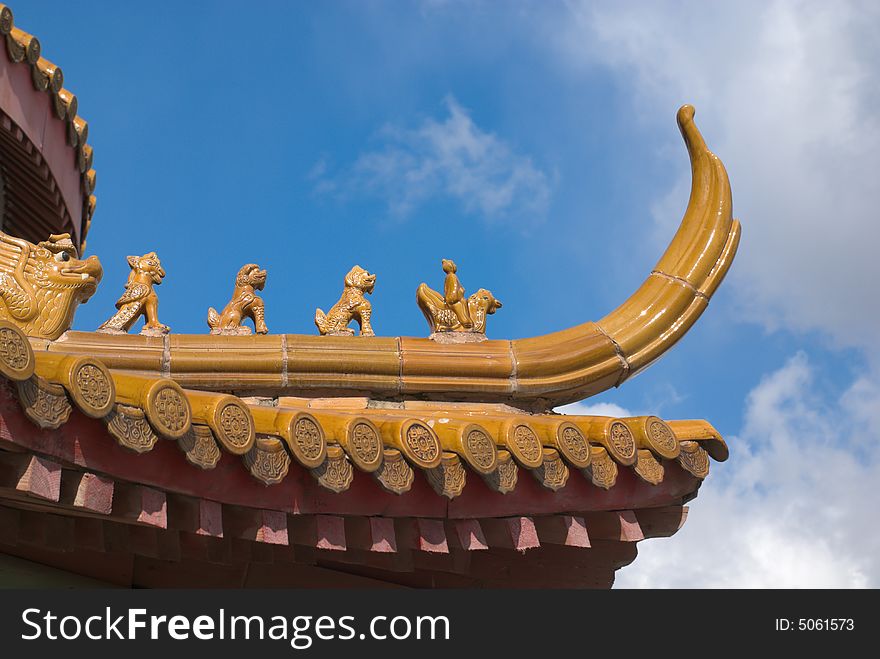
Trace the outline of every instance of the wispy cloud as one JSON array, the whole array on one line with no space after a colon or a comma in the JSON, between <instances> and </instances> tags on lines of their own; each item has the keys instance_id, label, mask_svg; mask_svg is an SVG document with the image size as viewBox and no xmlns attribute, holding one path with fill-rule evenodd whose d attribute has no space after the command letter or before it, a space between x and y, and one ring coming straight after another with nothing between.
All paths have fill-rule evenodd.
<instances>
[{"instance_id":1,"label":"wispy cloud","mask_svg":"<svg viewBox=\"0 0 880 659\"><path fill-rule=\"evenodd\" d=\"M674 538L641 543L637 563L618 572L616 585L625 587L880 587L880 536L872 529L876 513L873 493L880 478L880 463L875 450L877 435L875 420L880 412L880 393L859 378L838 401L825 402L818 390L815 369L803 353L796 354L785 366L765 377L749 394L743 427L738 437L728 437L732 459L721 465L715 465L684 526Z\"/></svg>"},{"instance_id":2,"label":"wispy cloud","mask_svg":"<svg viewBox=\"0 0 880 659\"><path fill-rule=\"evenodd\" d=\"M620 88L631 95L645 122L668 121L677 106L687 101L697 105L697 120L731 174L736 213L743 221L743 243L732 275L745 314L771 329L820 330L841 346L866 348L877 362L876 336L880 321L880 296L869 290L870 282L880 281L880 261L875 254L880 235L876 206L876 173L880 168L880 115L876 110L880 94L880 5L867 2L610 3L574 2L546 23L562 63L576 73L586 67L604 66L617 73ZM687 197L689 170L682 164L683 179L656 208L662 234L668 239Z\"/></svg>"},{"instance_id":3,"label":"wispy cloud","mask_svg":"<svg viewBox=\"0 0 880 659\"><path fill-rule=\"evenodd\" d=\"M467 111L451 96L444 101L448 115L440 121L428 117L416 129L387 125L379 131L380 148L362 153L350 167L335 175L329 173L325 160L317 163L311 175L318 192L335 192L347 196L373 196L386 201L389 213L398 218L408 218L421 206L434 200L451 199L459 203L464 213L491 223L538 224L546 219L553 185L551 177L534 164L530 157L518 153L500 137L477 126Z\"/></svg>"},{"instance_id":4,"label":"wispy cloud","mask_svg":"<svg viewBox=\"0 0 880 659\"><path fill-rule=\"evenodd\" d=\"M625 417L634 416L630 411L616 404L607 402L593 403L579 402L562 406L554 410L562 414L593 416Z\"/></svg>"}]
</instances>

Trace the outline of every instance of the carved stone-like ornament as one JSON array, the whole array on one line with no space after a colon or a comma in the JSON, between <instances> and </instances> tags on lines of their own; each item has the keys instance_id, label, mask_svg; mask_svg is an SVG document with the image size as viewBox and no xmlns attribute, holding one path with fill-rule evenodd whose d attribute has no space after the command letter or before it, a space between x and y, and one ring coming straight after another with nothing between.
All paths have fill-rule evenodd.
<instances>
[{"instance_id":1,"label":"carved stone-like ornament","mask_svg":"<svg viewBox=\"0 0 880 659\"><path fill-rule=\"evenodd\" d=\"M646 430L648 435L652 442L661 450L665 452L672 453L676 451L676 439L672 430L667 424L658 418L652 417L647 421Z\"/></svg>"},{"instance_id":2,"label":"carved stone-like ornament","mask_svg":"<svg viewBox=\"0 0 880 659\"><path fill-rule=\"evenodd\" d=\"M637 460L634 466L635 472L645 481L652 485L656 485L662 482L664 477L664 468L651 451L646 449L639 449Z\"/></svg>"},{"instance_id":3,"label":"carved stone-like ornament","mask_svg":"<svg viewBox=\"0 0 880 659\"><path fill-rule=\"evenodd\" d=\"M618 457L626 462L635 458L636 450L635 440L631 431L625 424L619 421L615 421L611 426L609 435L610 443L609 449L615 453L614 457Z\"/></svg>"},{"instance_id":4,"label":"carved stone-like ornament","mask_svg":"<svg viewBox=\"0 0 880 659\"><path fill-rule=\"evenodd\" d=\"M142 453L150 451L158 441L158 437L153 431L147 420L145 413L141 409L123 405L116 405L107 418L107 428L111 435L115 437L120 445L138 453Z\"/></svg>"},{"instance_id":5,"label":"carved stone-like ornament","mask_svg":"<svg viewBox=\"0 0 880 659\"><path fill-rule=\"evenodd\" d=\"M28 379L15 383L22 408L26 416L34 423L41 428L48 429L56 429L68 420L72 408L63 387L48 382L35 375Z\"/></svg>"},{"instance_id":6,"label":"carved stone-like ornament","mask_svg":"<svg viewBox=\"0 0 880 659\"><path fill-rule=\"evenodd\" d=\"M607 490L614 486L616 482L618 474L618 467L616 463L609 455L605 448L597 446L591 446L591 452L592 452L590 465L583 470L584 475L597 487Z\"/></svg>"},{"instance_id":7,"label":"carved stone-like ornament","mask_svg":"<svg viewBox=\"0 0 880 659\"><path fill-rule=\"evenodd\" d=\"M254 422L245 405L236 399L230 396L222 403L218 407L215 413L215 425L218 435L217 440L230 452L239 456L252 448L255 435Z\"/></svg>"},{"instance_id":8,"label":"carved stone-like ornament","mask_svg":"<svg viewBox=\"0 0 880 659\"><path fill-rule=\"evenodd\" d=\"M251 450L243 456L244 463L253 477L266 485L271 485L279 483L284 479L288 472L291 461L283 441L279 438L264 436L257 436L255 443Z\"/></svg>"},{"instance_id":9,"label":"carved stone-like ornament","mask_svg":"<svg viewBox=\"0 0 880 659\"><path fill-rule=\"evenodd\" d=\"M109 414L115 401L115 386L109 370L100 362L91 358L79 358L74 363L70 377L70 394L79 409L85 414L93 418L102 418Z\"/></svg>"},{"instance_id":10,"label":"carved stone-like ornament","mask_svg":"<svg viewBox=\"0 0 880 659\"><path fill-rule=\"evenodd\" d=\"M344 446L353 463L361 470L370 473L375 472L381 464L383 457L383 447L379 431L373 423L365 418L356 418L349 423L344 435Z\"/></svg>"},{"instance_id":11,"label":"carved stone-like ornament","mask_svg":"<svg viewBox=\"0 0 880 659\"><path fill-rule=\"evenodd\" d=\"M166 274L156 253L150 252L140 257L128 256L127 260L131 270L123 294L116 302L117 312L100 326L96 332L115 334L126 334L142 315L146 321L140 334L152 336L160 336L170 332L170 328L158 322L158 297L152 287L161 284Z\"/></svg>"},{"instance_id":12,"label":"carved stone-like ornament","mask_svg":"<svg viewBox=\"0 0 880 659\"><path fill-rule=\"evenodd\" d=\"M368 272L356 264L347 274L344 281L344 289L339 301L325 314L320 308L315 311L315 323L321 335L350 336L355 332L347 326L354 320L359 324L361 336L373 336L374 332L371 325L371 317L372 311L371 304L364 296L373 292L377 276Z\"/></svg>"},{"instance_id":13,"label":"carved stone-like ornament","mask_svg":"<svg viewBox=\"0 0 880 659\"><path fill-rule=\"evenodd\" d=\"M321 486L335 493L339 493L349 489L354 477L354 472L351 464L341 447L332 445L327 447L327 456L324 463L309 471Z\"/></svg>"},{"instance_id":14,"label":"carved stone-like ornament","mask_svg":"<svg viewBox=\"0 0 880 659\"><path fill-rule=\"evenodd\" d=\"M542 446L536 434L529 426L522 424L517 424L510 430L510 442L508 442L508 447L516 458L527 468L535 468L540 465L542 458Z\"/></svg>"},{"instance_id":15,"label":"carved stone-like ornament","mask_svg":"<svg viewBox=\"0 0 880 659\"><path fill-rule=\"evenodd\" d=\"M482 473L486 473L492 469L497 460L497 449L493 440L483 428L474 424L470 424L464 431L463 443L469 461L476 469Z\"/></svg>"},{"instance_id":16,"label":"carved stone-like ornament","mask_svg":"<svg viewBox=\"0 0 880 659\"><path fill-rule=\"evenodd\" d=\"M510 452L505 450L498 450L497 468L489 474L482 476L489 488L502 494L505 494L514 490L518 477L518 468Z\"/></svg>"},{"instance_id":17,"label":"carved stone-like ornament","mask_svg":"<svg viewBox=\"0 0 880 659\"><path fill-rule=\"evenodd\" d=\"M555 492L565 486L569 477L570 473L568 468L561 458L558 451L552 448L544 448L542 465L531 471L536 480L544 487Z\"/></svg>"},{"instance_id":18,"label":"carved stone-like ornament","mask_svg":"<svg viewBox=\"0 0 880 659\"><path fill-rule=\"evenodd\" d=\"M215 468L221 457L221 453L211 430L208 426L193 424L188 433L178 440L178 446L183 451L188 462L193 465L206 470Z\"/></svg>"},{"instance_id":19,"label":"carved stone-like ornament","mask_svg":"<svg viewBox=\"0 0 880 659\"><path fill-rule=\"evenodd\" d=\"M466 472L459 457L455 453L443 452L439 466L425 471L428 482L437 494L452 499L460 495L466 485Z\"/></svg>"},{"instance_id":20,"label":"carved stone-like ornament","mask_svg":"<svg viewBox=\"0 0 880 659\"><path fill-rule=\"evenodd\" d=\"M414 471L403 457L402 453L396 449L385 449L383 462L374 475L383 488L391 493L400 495L410 490L414 481Z\"/></svg>"},{"instance_id":21,"label":"carved stone-like ornament","mask_svg":"<svg viewBox=\"0 0 880 659\"><path fill-rule=\"evenodd\" d=\"M13 381L24 381L32 376L35 366L35 359L32 347L24 334L19 328L9 321L0 319L0 374Z\"/></svg>"},{"instance_id":22,"label":"carved stone-like ornament","mask_svg":"<svg viewBox=\"0 0 880 659\"><path fill-rule=\"evenodd\" d=\"M433 290L423 283L418 286L416 295L417 303L429 325L432 339L439 342L456 343L487 340L485 336L487 316L493 314L504 305L485 289L480 289L465 301L465 291L456 275L457 267L453 261L444 258L441 263L443 270L446 274L443 294Z\"/></svg>"},{"instance_id":23,"label":"carved stone-like ornament","mask_svg":"<svg viewBox=\"0 0 880 659\"><path fill-rule=\"evenodd\" d=\"M268 329L264 317L264 301L256 295L256 291L264 289L267 273L255 264L246 264L238 272L231 300L219 315L214 308L209 308L208 315L208 325L212 334L227 335L247 335L252 334L250 328L243 324L244 318L251 318L254 322L256 334L268 334Z\"/></svg>"},{"instance_id":24,"label":"carved stone-like ornament","mask_svg":"<svg viewBox=\"0 0 880 659\"><path fill-rule=\"evenodd\" d=\"M0 231L0 319L8 321L28 336L50 340L55 340L70 327L77 306L90 298L95 291L103 273L100 262L95 255L81 261L69 234L51 235L48 240L35 245L25 240L8 235ZM0 353L2 355L4 339L0 331ZM0 356L0 364L6 361Z\"/></svg>"},{"instance_id":25,"label":"carved stone-like ornament","mask_svg":"<svg viewBox=\"0 0 880 659\"><path fill-rule=\"evenodd\" d=\"M188 402L180 386L171 380L160 380L153 384L147 394L146 410L147 417L157 433L168 439L175 440L180 439L191 427L192 413Z\"/></svg>"},{"instance_id":26,"label":"carved stone-like ornament","mask_svg":"<svg viewBox=\"0 0 880 659\"><path fill-rule=\"evenodd\" d=\"M708 454L705 449L701 448L698 442L690 441L681 441L681 451L677 459L680 465L686 470L699 479L705 479L709 472L710 464Z\"/></svg>"},{"instance_id":27,"label":"carved stone-like ornament","mask_svg":"<svg viewBox=\"0 0 880 659\"><path fill-rule=\"evenodd\" d=\"M304 466L308 468L314 468L318 466L325 460L327 447L325 435L321 425L313 415L304 412L297 414L291 424L289 442L289 446L294 457Z\"/></svg>"},{"instance_id":28,"label":"carved stone-like ornament","mask_svg":"<svg viewBox=\"0 0 880 659\"><path fill-rule=\"evenodd\" d=\"M442 450L436 434L425 424L415 421L409 421L401 427L405 449L405 454L420 466L427 468L436 466Z\"/></svg>"},{"instance_id":29,"label":"carved stone-like ornament","mask_svg":"<svg viewBox=\"0 0 880 659\"><path fill-rule=\"evenodd\" d=\"M558 426L556 433L556 443L559 450L563 457L577 468L584 468L589 465L591 457L590 446L582 431L572 423L568 422L564 422Z\"/></svg>"}]
</instances>

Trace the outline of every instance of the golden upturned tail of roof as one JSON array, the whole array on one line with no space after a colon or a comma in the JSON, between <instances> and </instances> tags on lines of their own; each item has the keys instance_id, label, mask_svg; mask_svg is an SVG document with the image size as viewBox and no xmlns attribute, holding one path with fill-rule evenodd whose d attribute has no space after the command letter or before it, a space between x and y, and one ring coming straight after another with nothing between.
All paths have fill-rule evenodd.
<instances>
[{"instance_id":1,"label":"golden upturned tail of roof","mask_svg":"<svg viewBox=\"0 0 880 659\"><path fill-rule=\"evenodd\" d=\"M694 122L694 107L685 104L678 112L677 119L691 160L692 186L689 202L680 226L664 254L642 285L622 304L596 323L588 323L556 333L512 342L517 364L517 388L520 395L541 396L557 404L581 399L619 384L632 375L650 365L677 342L699 318L732 263L740 238L740 223L732 218L732 198L727 173L720 159L709 150Z\"/></svg>"}]
</instances>

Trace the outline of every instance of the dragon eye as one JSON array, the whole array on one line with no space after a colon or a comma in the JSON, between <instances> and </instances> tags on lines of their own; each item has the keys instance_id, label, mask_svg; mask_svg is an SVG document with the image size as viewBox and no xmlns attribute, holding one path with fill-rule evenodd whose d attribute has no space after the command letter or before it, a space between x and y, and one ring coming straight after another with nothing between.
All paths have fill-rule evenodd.
<instances>
[{"instance_id":1,"label":"dragon eye","mask_svg":"<svg viewBox=\"0 0 880 659\"><path fill-rule=\"evenodd\" d=\"M70 261L71 257L69 253L65 251L62 251L55 254L55 260L61 262L65 262Z\"/></svg>"}]
</instances>

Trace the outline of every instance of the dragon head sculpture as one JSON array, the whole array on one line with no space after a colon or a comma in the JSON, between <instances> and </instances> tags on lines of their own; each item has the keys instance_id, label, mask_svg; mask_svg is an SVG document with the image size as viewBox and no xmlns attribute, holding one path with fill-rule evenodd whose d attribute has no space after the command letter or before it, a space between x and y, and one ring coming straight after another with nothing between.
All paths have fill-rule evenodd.
<instances>
[{"instance_id":1,"label":"dragon head sculpture","mask_svg":"<svg viewBox=\"0 0 880 659\"><path fill-rule=\"evenodd\" d=\"M96 255L81 260L69 234L54 235L36 245L24 240L0 232L0 317L14 323L28 336L54 340L70 327L77 305L87 301L95 291L103 273L102 267Z\"/></svg>"}]
</instances>

